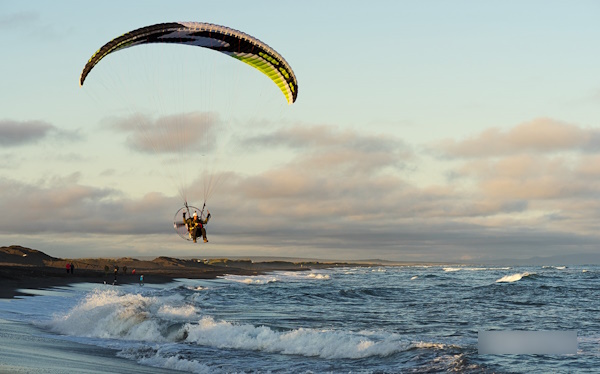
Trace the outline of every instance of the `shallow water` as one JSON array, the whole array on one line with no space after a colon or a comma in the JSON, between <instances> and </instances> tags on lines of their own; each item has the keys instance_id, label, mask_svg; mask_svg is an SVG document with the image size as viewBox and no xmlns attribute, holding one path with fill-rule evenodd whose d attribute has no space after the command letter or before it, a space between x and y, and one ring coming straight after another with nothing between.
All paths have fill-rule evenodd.
<instances>
[{"instance_id":1,"label":"shallow water","mask_svg":"<svg viewBox=\"0 0 600 374\"><path fill-rule=\"evenodd\" d=\"M116 287L89 283L37 292L36 297L24 297L0 303L0 318L32 324L53 338L116 350L118 356L144 365L197 373L246 372L399 372L417 373L438 372L540 372L594 372L600 365L600 267L429 267L362 267L300 272L279 272L257 277L228 276L215 280L182 280L166 285L128 285ZM578 355L477 355L477 332L486 330L578 330Z\"/></svg>"}]
</instances>

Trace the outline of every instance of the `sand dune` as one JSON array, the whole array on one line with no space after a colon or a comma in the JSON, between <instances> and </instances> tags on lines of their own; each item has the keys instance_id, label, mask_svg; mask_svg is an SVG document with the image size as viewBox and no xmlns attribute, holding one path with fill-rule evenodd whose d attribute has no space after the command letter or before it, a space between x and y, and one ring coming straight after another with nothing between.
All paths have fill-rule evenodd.
<instances>
[{"instance_id":1,"label":"sand dune","mask_svg":"<svg viewBox=\"0 0 600 374\"><path fill-rule=\"evenodd\" d=\"M332 263L275 261L255 262L250 260L212 259L208 260L182 259L162 256L149 261L127 257L121 258L101 258L63 259L50 256L40 251L16 245L0 247L0 276L3 286L0 290L0 298L9 298L19 294L19 289L28 288L43 288L79 282L112 282L114 278L114 268L118 266L117 278L119 283L130 283L138 281L139 275L143 274L146 283L161 283L171 281L175 278L208 279L227 274L250 275L258 275L268 271L284 270L289 271L302 271L318 268L348 265L344 263ZM74 274L68 274L65 269L67 263L74 263ZM131 273L135 270L135 275Z\"/></svg>"}]
</instances>

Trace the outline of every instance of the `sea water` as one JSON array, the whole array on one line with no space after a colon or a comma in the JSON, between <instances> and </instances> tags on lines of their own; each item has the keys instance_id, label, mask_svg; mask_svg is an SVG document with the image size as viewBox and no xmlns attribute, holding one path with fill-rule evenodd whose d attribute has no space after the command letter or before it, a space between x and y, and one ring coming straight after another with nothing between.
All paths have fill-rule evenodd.
<instances>
[{"instance_id":1,"label":"sea water","mask_svg":"<svg viewBox=\"0 0 600 374\"><path fill-rule=\"evenodd\" d=\"M596 372L600 366L600 266L545 267L403 266L399 267L351 267L299 272L278 272L252 277L231 275L212 280L179 280L165 285L128 285L116 286L87 283L41 291L35 296L27 296L0 303L0 318L36 325L39 333L61 340L114 349L116 355L143 365L195 373L280 373L365 372L408 373L459 372L472 373L551 373ZM577 330L578 353L569 355L479 355L477 349L477 332L492 330L552 331Z\"/></svg>"}]
</instances>

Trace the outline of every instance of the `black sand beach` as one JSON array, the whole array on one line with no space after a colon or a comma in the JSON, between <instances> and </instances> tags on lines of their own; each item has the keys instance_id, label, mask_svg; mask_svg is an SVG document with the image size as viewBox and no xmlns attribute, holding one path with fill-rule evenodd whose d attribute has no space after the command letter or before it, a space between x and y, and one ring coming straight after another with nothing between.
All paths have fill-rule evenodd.
<instances>
[{"instance_id":1,"label":"black sand beach","mask_svg":"<svg viewBox=\"0 0 600 374\"><path fill-rule=\"evenodd\" d=\"M139 365L130 360L117 357L114 350L54 338L33 326L22 323L0 319L0 373L43 373L48 374L71 373L158 373L163 374L175 372L172 370L162 369Z\"/></svg>"},{"instance_id":2,"label":"black sand beach","mask_svg":"<svg viewBox=\"0 0 600 374\"><path fill-rule=\"evenodd\" d=\"M27 293L22 291L28 289L44 289L84 282L103 283L106 279L107 283L112 283L114 279L114 274L106 278L102 272L81 270L73 274L67 274L65 270L51 267L23 266L2 266L0 263L0 279L2 286L0 289L0 299L12 298L19 295L26 295ZM145 276L145 282L159 284L172 282L175 277L157 274L149 274ZM118 284L126 284L139 282L139 276L129 274L125 275L118 275Z\"/></svg>"},{"instance_id":3,"label":"black sand beach","mask_svg":"<svg viewBox=\"0 0 600 374\"><path fill-rule=\"evenodd\" d=\"M306 271L312 269L349 265L345 263L335 263L272 261L256 262L249 260L212 259L208 260L192 259L185 260L169 257L159 257L149 261L130 258L105 258L65 259L53 257L34 249L13 245L0 248L0 298L11 298L21 294L20 289L41 289L84 282L113 283L115 277L114 268L119 267L116 274L117 284L138 283L140 275L144 275L144 282L159 284L171 282L178 278L197 279L212 279L224 275L257 275L272 271ZM66 271L66 263L74 263L74 270L72 274ZM104 270L108 267L108 273Z\"/></svg>"},{"instance_id":4,"label":"black sand beach","mask_svg":"<svg viewBox=\"0 0 600 374\"><path fill-rule=\"evenodd\" d=\"M307 263L295 263L282 261L254 262L247 260L214 259L210 260L184 260L166 257L160 257L150 261L143 261L131 258L107 259L66 259L56 258L36 250L14 245L0 248L0 302L10 302L12 298L31 294L27 290L41 290L84 282L97 283L112 283L115 277L114 267L118 265L117 284L137 283L142 273L146 284L159 284L172 282L178 278L199 279L211 279L225 274L256 275L278 270L293 271L309 270L311 265L315 267L329 267L337 264ZM172 373L172 369L168 370L139 365L129 360L117 357L115 351L107 348L100 348L53 337L35 326L0 318L0 373ZM66 272L66 263L75 264L73 274ZM109 266L109 271L105 273L105 266Z\"/></svg>"}]
</instances>

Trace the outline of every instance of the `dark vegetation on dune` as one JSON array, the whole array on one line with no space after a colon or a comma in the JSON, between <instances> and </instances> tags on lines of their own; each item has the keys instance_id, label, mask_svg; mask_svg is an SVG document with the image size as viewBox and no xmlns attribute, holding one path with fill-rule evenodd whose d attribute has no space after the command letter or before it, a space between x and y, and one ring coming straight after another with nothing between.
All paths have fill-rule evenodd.
<instances>
[{"instance_id":1,"label":"dark vegetation on dune","mask_svg":"<svg viewBox=\"0 0 600 374\"><path fill-rule=\"evenodd\" d=\"M70 259L53 257L41 251L16 245L0 247L0 298L9 298L20 294L19 289L33 288L37 289L65 285L78 282L102 282L112 283L114 279L114 268L118 266L117 278L119 284L138 282L139 276L143 274L146 283L162 283L172 281L176 278L201 279L210 279L227 274L244 275L258 275L268 271L303 271L313 269L349 265L345 263L295 262L279 261L255 262L249 259L229 259L225 258L209 259L181 259L163 256L150 260L141 260L129 257L115 258L82 258ZM66 272L66 263L72 263L74 267L73 275ZM104 269L108 265L108 272Z\"/></svg>"}]
</instances>

